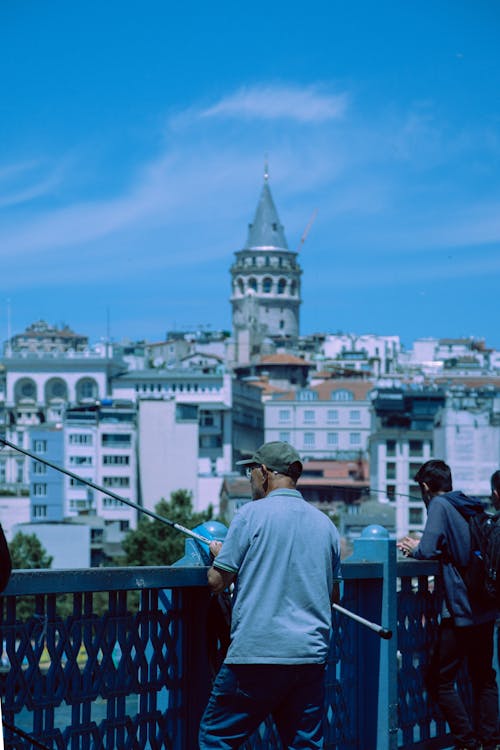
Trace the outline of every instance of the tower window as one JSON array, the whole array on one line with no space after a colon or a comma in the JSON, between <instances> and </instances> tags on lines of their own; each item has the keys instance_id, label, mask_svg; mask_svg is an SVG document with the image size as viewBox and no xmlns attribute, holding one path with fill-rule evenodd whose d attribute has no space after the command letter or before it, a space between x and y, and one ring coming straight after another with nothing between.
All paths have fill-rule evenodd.
<instances>
[{"instance_id":1,"label":"tower window","mask_svg":"<svg viewBox=\"0 0 500 750\"><path fill-rule=\"evenodd\" d=\"M282 320L280 320L279 324L279 328L282 329L284 328L284 321Z\"/></svg>"},{"instance_id":2,"label":"tower window","mask_svg":"<svg viewBox=\"0 0 500 750\"><path fill-rule=\"evenodd\" d=\"M269 277L265 277L262 283L263 292L266 293L270 293L272 289L272 279Z\"/></svg>"},{"instance_id":3,"label":"tower window","mask_svg":"<svg viewBox=\"0 0 500 750\"><path fill-rule=\"evenodd\" d=\"M286 287L286 280L282 278L278 280L278 290L277 288L278 294L284 294Z\"/></svg>"},{"instance_id":4,"label":"tower window","mask_svg":"<svg viewBox=\"0 0 500 750\"><path fill-rule=\"evenodd\" d=\"M257 291L257 282L255 278L253 277L251 277L248 281L248 288L254 290L252 291Z\"/></svg>"}]
</instances>

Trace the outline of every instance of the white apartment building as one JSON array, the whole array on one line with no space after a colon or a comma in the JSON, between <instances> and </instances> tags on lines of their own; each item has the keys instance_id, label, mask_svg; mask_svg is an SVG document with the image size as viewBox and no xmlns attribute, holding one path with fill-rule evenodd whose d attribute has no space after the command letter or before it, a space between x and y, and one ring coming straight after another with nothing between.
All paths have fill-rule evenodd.
<instances>
[{"instance_id":1,"label":"white apartment building","mask_svg":"<svg viewBox=\"0 0 500 750\"><path fill-rule=\"evenodd\" d=\"M370 382L359 380L335 380L331 379L312 387L275 395L264 404L265 419L264 424L266 442L277 440L288 442L294 446L305 460L324 459L349 459L366 455L370 430L370 406L369 394L373 386Z\"/></svg>"},{"instance_id":2,"label":"white apartment building","mask_svg":"<svg viewBox=\"0 0 500 750\"><path fill-rule=\"evenodd\" d=\"M6 439L29 450L29 430L42 424L53 425L62 423L66 405L94 403L108 397L110 377L121 369L122 364L109 355L105 347L79 351L13 351L5 355L2 361L4 369L3 386L0 392L0 401L6 426ZM29 487L29 460L17 451L6 448L0 457L0 480L20 489Z\"/></svg>"},{"instance_id":3,"label":"white apartment building","mask_svg":"<svg viewBox=\"0 0 500 750\"><path fill-rule=\"evenodd\" d=\"M435 415L445 402L445 393L435 388L380 388L372 392L373 413L370 441L370 487L375 499L389 503L396 508L396 536L400 537L409 533L422 530L426 519L425 508L421 498L420 489L413 479L420 466L429 459L436 456L433 444L433 429Z\"/></svg>"},{"instance_id":4,"label":"white apartment building","mask_svg":"<svg viewBox=\"0 0 500 750\"><path fill-rule=\"evenodd\" d=\"M148 478L143 481L152 482L152 487L165 486L160 496L168 499L171 490L186 488L193 490L193 506L198 510L205 509L210 504L217 506L223 477L232 470L232 383L230 374L218 367L160 368L129 372L114 378L112 386L113 396L122 399L132 399L139 404L140 455L141 477L145 476L147 464ZM144 422L146 413L149 424L154 425L153 413L155 400L159 411L168 422L164 424L162 440L168 440L169 450L174 451L172 435L178 433L184 435L181 453L184 484L172 485L171 479L164 485L164 467L154 457L164 455L165 446L158 443L150 443L150 461L141 446L145 439ZM164 407L164 401L171 401L179 407L190 407L198 423L197 432L178 430L178 411ZM143 502L154 503L158 494L155 489ZM197 477L196 486L190 488L188 480L194 473ZM141 409L143 399L153 403L146 409ZM158 476L153 480L151 472L156 472ZM193 446L187 441L194 441ZM153 429L160 430L158 425Z\"/></svg>"},{"instance_id":5,"label":"white apartment building","mask_svg":"<svg viewBox=\"0 0 500 750\"><path fill-rule=\"evenodd\" d=\"M432 434L426 431L413 431L409 434L402 430L384 430L373 435L370 440L370 485L374 498L382 502L388 502L396 508L396 534L398 538L412 532L421 531L425 524L426 517L419 487L412 479L422 464L433 457L433 447Z\"/></svg>"},{"instance_id":6,"label":"white apartment building","mask_svg":"<svg viewBox=\"0 0 500 750\"><path fill-rule=\"evenodd\" d=\"M434 448L436 456L442 458L448 463L452 471L454 489L459 489L469 495L489 499L491 493L490 480L492 473L500 468L500 398L490 391L467 391L463 388L461 392L450 392L446 405L437 415L434 430Z\"/></svg>"},{"instance_id":7,"label":"white apartment building","mask_svg":"<svg viewBox=\"0 0 500 750\"><path fill-rule=\"evenodd\" d=\"M137 504L137 482L136 407L131 401L118 403L109 401L92 408L81 407L68 410L65 421L64 442L65 468L105 489L109 489L115 494ZM72 517L88 513L97 515L108 522L118 522L122 531L136 527L137 510L108 495L93 489L73 478L65 477L65 500L64 517Z\"/></svg>"},{"instance_id":8,"label":"white apartment building","mask_svg":"<svg viewBox=\"0 0 500 750\"><path fill-rule=\"evenodd\" d=\"M320 352L323 359L335 361L347 368L359 371L371 371L376 377L392 374L395 370L401 350L401 344L399 336L382 336L371 334L358 335L354 334L329 334L325 336Z\"/></svg>"}]
</instances>

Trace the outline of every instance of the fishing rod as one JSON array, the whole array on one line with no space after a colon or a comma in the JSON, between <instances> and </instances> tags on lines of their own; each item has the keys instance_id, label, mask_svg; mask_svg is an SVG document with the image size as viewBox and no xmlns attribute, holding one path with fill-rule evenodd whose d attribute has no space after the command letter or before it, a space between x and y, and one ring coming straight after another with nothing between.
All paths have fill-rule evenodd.
<instances>
[{"instance_id":1,"label":"fishing rod","mask_svg":"<svg viewBox=\"0 0 500 750\"><path fill-rule=\"evenodd\" d=\"M158 521L165 523L180 532L195 539L200 542L209 545L212 540L205 537L189 529L178 523L172 521L134 502L115 493L109 489L100 486L88 479L82 477L36 454L18 446L2 437L0 437L0 443L25 455L32 459L41 463L81 483L139 511L153 518Z\"/></svg>"},{"instance_id":2,"label":"fishing rod","mask_svg":"<svg viewBox=\"0 0 500 750\"><path fill-rule=\"evenodd\" d=\"M392 631L378 624L368 620L353 612L335 603L332 605L335 610L374 631L382 638L387 640L392 638Z\"/></svg>"}]
</instances>

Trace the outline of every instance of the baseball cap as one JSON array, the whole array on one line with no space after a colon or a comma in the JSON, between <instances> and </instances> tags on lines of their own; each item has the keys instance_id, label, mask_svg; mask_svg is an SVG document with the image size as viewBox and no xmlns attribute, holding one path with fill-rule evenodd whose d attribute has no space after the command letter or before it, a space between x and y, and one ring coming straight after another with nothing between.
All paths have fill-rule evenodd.
<instances>
[{"instance_id":1,"label":"baseball cap","mask_svg":"<svg viewBox=\"0 0 500 750\"><path fill-rule=\"evenodd\" d=\"M302 463L300 457L295 449L289 443L278 441L273 441L264 444L257 450L251 458L238 461L236 465L264 465L268 468L281 474L287 474L291 464L298 462L302 471Z\"/></svg>"}]
</instances>

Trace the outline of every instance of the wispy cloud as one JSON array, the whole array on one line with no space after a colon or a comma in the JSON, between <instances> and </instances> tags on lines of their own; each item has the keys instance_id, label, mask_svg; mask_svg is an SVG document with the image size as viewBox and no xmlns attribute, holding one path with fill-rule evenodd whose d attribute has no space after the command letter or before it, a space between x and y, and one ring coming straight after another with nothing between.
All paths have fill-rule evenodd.
<instances>
[{"instance_id":1,"label":"wispy cloud","mask_svg":"<svg viewBox=\"0 0 500 750\"><path fill-rule=\"evenodd\" d=\"M335 94L324 92L319 88L314 86L303 87L280 85L262 85L264 86L243 87L234 93L224 97L215 104L203 110L199 115L204 118L225 117L271 120L284 119L293 120L300 123L320 123L340 118L346 111L348 104L348 97L346 93Z\"/></svg>"},{"instance_id":2,"label":"wispy cloud","mask_svg":"<svg viewBox=\"0 0 500 750\"><path fill-rule=\"evenodd\" d=\"M49 194L61 183L65 167L64 161L58 164L48 166L41 160L34 160L4 166L0 168L0 208L10 207L20 205Z\"/></svg>"}]
</instances>

